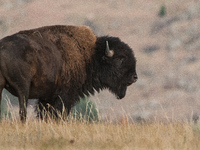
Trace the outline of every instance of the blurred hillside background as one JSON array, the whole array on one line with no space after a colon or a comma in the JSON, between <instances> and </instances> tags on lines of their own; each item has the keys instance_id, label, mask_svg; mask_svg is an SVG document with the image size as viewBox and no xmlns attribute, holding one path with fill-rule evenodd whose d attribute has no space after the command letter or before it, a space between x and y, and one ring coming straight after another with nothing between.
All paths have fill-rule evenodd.
<instances>
[{"instance_id":1,"label":"blurred hillside background","mask_svg":"<svg viewBox=\"0 0 200 150\"><path fill-rule=\"evenodd\" d=\"M13 34L21 30L30 29L48 25L62 24L67 25L89 25L98 36L107 35L120 37L122 41L126 42L133 49L137 59L137 71L139 79L137 82L129 87L125 98L119 101L108 91L104 91L89 98L95 102L100 112L102 119L110 118L114 120L119 120L125 115L131 118L135 121L148 120L191 120L194 115L200 115L200 0L142 0L144 1L135 0L64 0L0 0L0 38ZM35 115L33 109L34 101L29 100L28 114L29 118ZM19 109L17 104L19 100L11 98L14 110L18 113ZM9 94L4 91L4 99L3 103L11 105L7 101Z\"/></svg>"}]
</instances>

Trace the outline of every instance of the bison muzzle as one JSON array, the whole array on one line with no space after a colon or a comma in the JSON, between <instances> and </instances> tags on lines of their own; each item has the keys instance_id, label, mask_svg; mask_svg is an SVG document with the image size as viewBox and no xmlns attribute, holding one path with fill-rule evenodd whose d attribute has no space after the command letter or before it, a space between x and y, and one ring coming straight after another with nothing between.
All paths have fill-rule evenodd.
<instances>
[{"instance_id":1,"label":"bison muzzle","mask_svg":"<svg viewBox=\"0 0 200 150\"><path fill-rule=\"evenodd\" d=\"M55 26L48 26L30 30L21 31L15 34L6 37L0 40L0 95L2 92L3 88L7 89L9 92L18 97L20 110L19 112L20 118L23 122L26 120L26 109L28 99L38 99L37 114L39 118L44 119L44 112L48 112L57 117L57 112L68 114L73 106L78 102L81 97L92 95L97 91L108 89L115 94L118 99L122 99L125 95L128 86L137 81L136 66L136 60L132 49L118 38L107 36L97 37L88 26L67 26L57 25Z\"/></svg>"}]
</instances>

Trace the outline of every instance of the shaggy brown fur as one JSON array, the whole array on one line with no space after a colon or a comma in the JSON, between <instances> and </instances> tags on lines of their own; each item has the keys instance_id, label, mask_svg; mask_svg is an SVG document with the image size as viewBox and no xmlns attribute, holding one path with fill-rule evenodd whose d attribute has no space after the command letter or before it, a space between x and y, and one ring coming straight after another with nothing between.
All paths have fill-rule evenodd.
<instances>
[{"instance_id":1,"label":"shaggy brown fur","mask_svg":"<svg viewBox=\"0 0 200 150\"><path fill-rule=\"evenodd\" d=\"M95 53L95 43L97 38L93 32L89 27L85 26L48 26L50 27L45 27L32 30L24 31L19 32L19 34L29 39L31 47L33 47L35 51L41 55L45 62L51 61L48 57L50 56L46 53L42 52L43 53L37 52L42 50L43 52L43 47L47 46L48 48L49 42L50 41L51 41L56 44L63 60L61 72L60 76L56 77L56 81L58 85L65 84L69 86L70 88L70 82L69 80L73 78L73 79L78 81L82 84L85 82L86 78L86 66L91 60L92 55ZM31 73L33 76L38 74L34 68L32 68ZM64 80L62 81L57 79L63 79L61 78L69 79L68 80ZM35 84L41 84L42 82L41 80L40 82ZM55 67L57 66L53 66L51 67ZM48 72L50 71L46 71L44 72ZM65 82L67 83L63 83L63 81ZM55 55L57 54L52 54Z\"/></svg>"}]
</instances>

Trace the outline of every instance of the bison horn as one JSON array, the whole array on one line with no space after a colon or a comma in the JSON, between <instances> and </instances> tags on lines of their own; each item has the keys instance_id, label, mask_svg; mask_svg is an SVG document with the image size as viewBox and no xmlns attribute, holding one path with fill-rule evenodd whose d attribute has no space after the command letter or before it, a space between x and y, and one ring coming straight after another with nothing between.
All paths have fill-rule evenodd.
<instances>
[{"instance_id":1,"label":"bison horn","mask_svg":"<svg viewBox=\"0 0 200 150\"><path fill-rule=\"evenodd\" d=\"M110 50L109 45L107 40L106 43L106 53L105 51L106 56L111 57L114 55L114 51L112 50Z\"/></svg>"}]
</instances>

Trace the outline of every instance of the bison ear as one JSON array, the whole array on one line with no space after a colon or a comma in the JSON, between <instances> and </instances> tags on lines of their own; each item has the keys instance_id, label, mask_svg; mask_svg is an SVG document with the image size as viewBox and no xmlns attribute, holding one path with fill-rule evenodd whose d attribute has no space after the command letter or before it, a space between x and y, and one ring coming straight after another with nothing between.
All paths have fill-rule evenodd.
<instances>
[{"instance_id":1,"label":"bison ear","mask_svg":"<svg viewBox=\"0 0 200 150\"><path fill-rule=\"evenodd\" d=\"M113 57L114 53L114 51L112 50L110 50L109 45L107 40L106 42L106 46L105 55L108 57Z\"/></svg>"}]
</instances>

